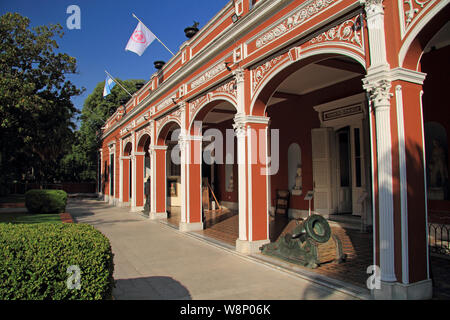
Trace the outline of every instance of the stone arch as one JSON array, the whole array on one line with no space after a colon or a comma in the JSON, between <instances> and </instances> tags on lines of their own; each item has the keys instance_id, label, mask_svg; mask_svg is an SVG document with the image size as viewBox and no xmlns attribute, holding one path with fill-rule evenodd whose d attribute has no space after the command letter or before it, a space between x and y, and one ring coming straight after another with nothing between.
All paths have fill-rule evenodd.
<instances>
[{"instance_id":1,"label":"stone arch","mask_svg":"<svg viewBox=\"0 0 450 320\"><path fill-rule=\"evenodd\" d=\"M265 114L267 102L268 102L279 85L290 75L302 68L310 64L333 58L344 57L350 58L361 66L361 71L366 69L366 61L358 54L350 50L330 46L328 47L322 47L310 50L300 55L298 47L296 58L292 51L292 50L274 59L280 59L280 63L273 66L272 70L269 70L260 83L256 91L252 93L252 98L249 112L251 115L260 116L264 116Z\"/></svg>"},{"instance_id":2,"label":"stone arch","mask_svg":"<svg viewBox=\"0 0 450 320\"><path fill-rule=\"evenodd\" d=\"M427 45L435 34L450 20L450 5L449 1L440 1L424 15L420 19L408 33L399 51L399 66L402 67L413 70L420 71L420 60Z\"/></svg>"}]
</instances>

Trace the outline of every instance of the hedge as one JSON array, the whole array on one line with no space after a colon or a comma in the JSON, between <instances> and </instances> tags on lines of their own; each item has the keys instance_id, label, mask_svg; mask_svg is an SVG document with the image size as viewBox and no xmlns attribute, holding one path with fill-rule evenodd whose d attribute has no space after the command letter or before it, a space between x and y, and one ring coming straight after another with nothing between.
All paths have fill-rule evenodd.
<instances>
[{"instance_id":1,"label":"hedge","mask_svg":"<svg viewBox=\"0 0 450 320\"><path fill-rule=\"evenodd\" d=\"M27 208L30 213L60 213L64 212L66 207L67 201L67 193L62 190L45 190L33 189L25 192L25 204Z\"/></svg>"},{"instance_id":2,"label":"hedge","mask_svg":"<svg viewBox=\"0 0 450 320\"><path fill-rule=\"evenodd\" d=\"M114 285L113 272L114 268L113 257L109 241L105 236L90 225L80 224L0 224L0 300L18 299L23 300L76 300L111 299ZM68 273L68 268L73 265L79 267L81 277L79 289L68 289L69 278L74 276L74 272Z\"/></svg>"}]
</instances>

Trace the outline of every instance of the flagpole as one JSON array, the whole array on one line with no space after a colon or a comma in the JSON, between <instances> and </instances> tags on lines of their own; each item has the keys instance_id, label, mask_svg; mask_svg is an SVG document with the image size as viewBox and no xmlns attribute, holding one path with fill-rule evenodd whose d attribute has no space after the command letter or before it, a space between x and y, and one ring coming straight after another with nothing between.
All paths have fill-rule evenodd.
<instances>
[{"instance_id":1,"label":"flagpole","mask_svg":"<svg viewBox=\"0 0 450 320\"><path fill-rule=\"evenodd\" d=\"M174 55L173 53L159 38L152 32L156 39L172 54L173 57ZM132 13L132 16L135 18L140 22L149 30L150 30L134 13Z\"/></svg>"},{"instance_id":2,"label":"flagpole","mask_svg":"<svg viewBox=\"0 0 450 320\"><path fill-rule=\"evenodd\" d=\"M129 93L115 78L105 70L105 72L110 78L111 76L111 79L123 89L126 93L130 95L131 98L132 96L133 95Z\"/></svg>"}]
</instances>

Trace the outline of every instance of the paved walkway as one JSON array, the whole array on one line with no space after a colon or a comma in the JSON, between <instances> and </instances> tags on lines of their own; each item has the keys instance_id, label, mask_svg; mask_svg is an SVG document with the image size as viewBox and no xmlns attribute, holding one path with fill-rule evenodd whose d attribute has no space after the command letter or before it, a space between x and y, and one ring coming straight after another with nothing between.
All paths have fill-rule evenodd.
<instances>
[{"instance_id":1,"label":"paved walkway","mask_svg":"<svg viewBox=\"0 0 450 320\"><path fill-rule=\"evenodd\" d=\"M355 298L344 293L306 280L244 257L198 239L192 235L182 233L171 227L159 222L149 220L134 213L129 213L128 209L112 207L95 200L77 200L69 200L68 210L78 223L87 223L93 225L110 239L114 255L116 288L113 293L115 299L256 299L351 299Z\"/></svg>"}]
</instances>

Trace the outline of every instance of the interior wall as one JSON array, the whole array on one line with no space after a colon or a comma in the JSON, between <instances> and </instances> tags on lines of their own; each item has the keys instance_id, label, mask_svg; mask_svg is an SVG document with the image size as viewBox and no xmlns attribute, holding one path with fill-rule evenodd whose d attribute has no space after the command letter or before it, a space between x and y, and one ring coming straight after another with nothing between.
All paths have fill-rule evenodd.
<instances>
[{"instance_id":1,"label":"interior wall","mask_svg":"<svg viewBox=\"0 0 450 320\"><path fill-rule=\"evenodd\" d=\"M296 143L301 147L302 179L302 187L303 193L299 196L291 196L289 205L291 209L304 210L308 210L310 204L303 199L309 190L313 190L312 161L311 128L320 128L320 121L317 113L313 108L314 106L343 98L363 92L361 77L350 80L294 98L289 99L271 106L267 110L267 114L271 120L270 129L279 129L279 142L280 140L279 158L280 164L278 173L271 177L271 206L275 205L276 190L281 189L288 190L288 149L291 143ZM311 202L312 210L314 209L314 201Z\"/></svg>"},{"instance_id":2,"label":"interior wall","mask_svg":"<svg viewBox=\"0 0 450 320\"><path fill-rule=\"evenodd\" d=\"M423 87L424 94L422 98L424 122L436 122L440 124L445 128L447 135L447 150L449 150L450 127L449 102L445 99L450 81L450 65L448 62L450 55L450 45L440 49L431 51L423 55L421 62L421 71L427 74ZM430 211L445 211L450 212L450 200L428 200L428 207ZM447 165L450 169L450 157L447 156Z\"/></svg>"}]
</instances>

